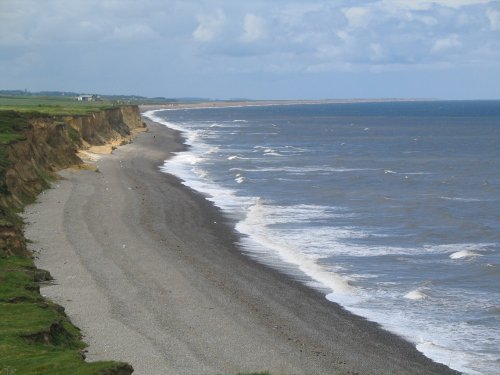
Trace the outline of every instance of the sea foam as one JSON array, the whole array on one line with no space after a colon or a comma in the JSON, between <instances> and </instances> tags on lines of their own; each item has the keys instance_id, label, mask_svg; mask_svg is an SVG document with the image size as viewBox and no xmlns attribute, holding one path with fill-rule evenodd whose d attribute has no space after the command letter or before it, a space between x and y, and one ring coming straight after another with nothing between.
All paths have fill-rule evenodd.
<instances>
[{"instance_id":1,"label":"sea foam","mask_svg":"<svg viewBox=\"0 0 500 375\"><path fill-rule=\"evenodd\" d=\"M449 255L450 258L455 260L481 256L481 254L468 250L462 250L453 253Z\"/></svg>"},{"instance_id":2,"label":"sea foam","mask_svg":"<svg viewBox=\"0 0 500 375\"><path fill-rule=\"evenodd\" d=\"M423 292L422 290L417 289L412 291L411 291L404 295L404 299L405 298L412 300L421 300L429 297L428 296L428 295Z\"/></svg>"}]
</instances>

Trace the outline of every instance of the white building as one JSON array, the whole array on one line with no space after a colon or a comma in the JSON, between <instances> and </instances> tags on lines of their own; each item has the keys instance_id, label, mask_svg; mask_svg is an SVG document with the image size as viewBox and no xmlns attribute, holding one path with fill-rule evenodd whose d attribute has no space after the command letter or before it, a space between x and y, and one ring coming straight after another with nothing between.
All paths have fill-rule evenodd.
<instances>
[{"instance_id":1,"label":"white building","mask_svg":"<svg viewBox=\"0 0 500 375\"><path fill-rule=\"evenodd\" d=\"M95 95L81 95L77 97L78 102L79 101L96 101L98 97Z\"/></svg>"}]
</instances>

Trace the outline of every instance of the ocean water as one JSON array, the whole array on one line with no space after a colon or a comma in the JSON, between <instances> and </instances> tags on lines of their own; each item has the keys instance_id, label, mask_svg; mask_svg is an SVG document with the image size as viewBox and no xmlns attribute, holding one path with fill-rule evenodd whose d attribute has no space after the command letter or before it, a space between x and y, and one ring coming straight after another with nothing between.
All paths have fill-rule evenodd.
<instances>
[{"instance_id":1,"label":"ocean water","mask_svg":"<svg viewBox=\"0 0 500 375\"><path fill-rule=\"evenodd\" d=\"M180 177L186 185L203 193L231 219L241 236L241 249L259 261L271 265L324 292L326 297L404 337L430 358L468 374L500 374L500 101L433 101L429 102L401 102L265 106L154 111L146 114L154 120L183 132L190 149L165 162L162 170Z\"/></svg>"}]
</instances>

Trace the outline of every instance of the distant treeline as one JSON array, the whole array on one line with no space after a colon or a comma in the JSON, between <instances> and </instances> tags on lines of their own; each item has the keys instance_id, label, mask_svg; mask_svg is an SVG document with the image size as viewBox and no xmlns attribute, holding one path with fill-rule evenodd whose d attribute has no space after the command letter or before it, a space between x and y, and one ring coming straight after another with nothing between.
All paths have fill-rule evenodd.
<instances>
[{"instance_id":1,"label":"distant treeline","mask_svg":"<svg viewBox=\"0 0 500 375\"><path fill-rule=\"evenodd\" d=\"M63 91L50 91L30 92L26 90L0 90L0 96L17 97L15 96L29 97L77 97L81 95L90 94L88 93L67 92ZM180 100L170 98L160 97L156 97L152 98L135 95L102 95L98 94L97 96L106 100L138 101L142 101L169 102L177 102Z\"/></svg>"},{"instance_id":2,"label":"distant treeline","mask_svg":"<svg viewBox=\"0 0 500 375\"><path fill-rule=\"evenodd\" d=\"M245 98L214 99L199 97L180 97L176 98L156 97L147 97L135 95L107 95L97 94L95 95L103 100L112 101L118 101L138 103L190 103L220 101L228 102L252 101L251 99ZM82 95L89 95L94 93L84 92L86 93L78 92L54 91L47 91L31 92L27 90L0 90L0 97L34 97L57 98L75 98Z\"/></svg>"}]
</instances>

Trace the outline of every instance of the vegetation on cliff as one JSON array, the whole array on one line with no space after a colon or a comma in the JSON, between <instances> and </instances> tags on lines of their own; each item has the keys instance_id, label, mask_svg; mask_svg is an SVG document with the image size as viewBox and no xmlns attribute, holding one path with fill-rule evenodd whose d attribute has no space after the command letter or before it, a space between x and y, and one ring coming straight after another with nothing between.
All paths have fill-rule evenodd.
<instances>
[{"instance_id":1,"label":"vegetation on cliff","mask_svg":"<svg viewBox=\"0 0 500 375\"><path fill-rule=\"evenodd\" d=\"M41 190L48 187L51 180L55 178L54 172L81 162L75 153L80 149L130 136L130 129L142 126L137 107L114 107L107 103L80 103L68 101L38 101L32 100L19 103L20 99L0 98L0 375L27 374L130 374L133 370L129 365L115 362L102 362L90 363L84 362L82 352L85 346L81 340L79 330L72 325L61 307L43 298L40 293L39 284L51 279L49 273L35 268L22 233L22 221L18 215L23 206L33 201Z\"/></svg>"}]
</instances>

